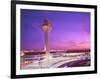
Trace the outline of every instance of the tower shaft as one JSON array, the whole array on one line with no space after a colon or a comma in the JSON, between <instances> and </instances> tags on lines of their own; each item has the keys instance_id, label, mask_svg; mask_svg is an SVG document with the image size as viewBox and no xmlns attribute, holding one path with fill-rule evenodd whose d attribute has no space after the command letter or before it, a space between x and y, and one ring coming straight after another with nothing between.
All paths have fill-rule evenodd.
<instances>
[{"instance_id":1,"label":"tower shaft","mask_svg":"<svg viewBox=\"0 0 100 79\"><path fill-rule=\"evenodd\" d=\"M49 41L48 36L48 32L45 32L44 36L45 38L45 51L48 52L49 52Z\"/></svg>"}]
</instances>

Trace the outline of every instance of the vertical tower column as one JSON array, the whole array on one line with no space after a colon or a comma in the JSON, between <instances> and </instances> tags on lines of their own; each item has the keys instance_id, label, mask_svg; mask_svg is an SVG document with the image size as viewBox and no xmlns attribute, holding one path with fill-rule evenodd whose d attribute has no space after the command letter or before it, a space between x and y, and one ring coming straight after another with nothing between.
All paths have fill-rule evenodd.
<instances>
[{"instance_id":1,"label":"vertical tower column","mask_svg":"<svg viewBox=\"0 0 100 79\"><path fill-rule=\"evenodd\" d=\"M50 53L49 48L49 41L48 36L48 32L45 32L44 36L45 38L45 57L48 61L49 63L49 57Z\"/></svg>"},{"instance_id":2,"label":"vertical tower column","mask_svg":"<svg viewBox=\"0 0 100 79\"><path fill-rule=\"evenodd\" d=\"M45 56L46 61L47 59L48 67L49 65L49 60L50 56L49 45L49 33L51 30L51 24L48 19L45 19L43 25L42 26L44 33L44 44L45 42L44 46Z\"/></svg>"}]
</instances>

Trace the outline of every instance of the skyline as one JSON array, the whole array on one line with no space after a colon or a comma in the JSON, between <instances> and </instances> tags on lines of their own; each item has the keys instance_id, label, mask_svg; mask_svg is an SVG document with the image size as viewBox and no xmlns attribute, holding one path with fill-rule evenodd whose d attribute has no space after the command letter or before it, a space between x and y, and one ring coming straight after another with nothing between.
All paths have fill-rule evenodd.
<instances>
[{"instance_id":1,"label":"skyline","mask_svg":"<svg viewBox=\"0 0 100 79\"><path fill-rule=\"evenodd\" d=\"M88 12L77 12L61 11L57 11L41 10L33 10L25 9L21 9L21 50L43 50L44 48L44 33L42 29L42 24L45 18L48 18L50 21L52 26L52 30L49 34L49 46L51 50L57 50L62 49L60 50L75 49L79 49L90 48L90 23L91 25L90 20L90 13Z\"/></svg>"}]
</instances>

